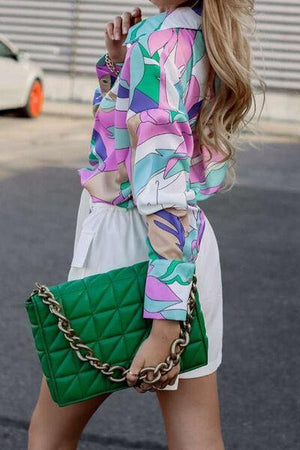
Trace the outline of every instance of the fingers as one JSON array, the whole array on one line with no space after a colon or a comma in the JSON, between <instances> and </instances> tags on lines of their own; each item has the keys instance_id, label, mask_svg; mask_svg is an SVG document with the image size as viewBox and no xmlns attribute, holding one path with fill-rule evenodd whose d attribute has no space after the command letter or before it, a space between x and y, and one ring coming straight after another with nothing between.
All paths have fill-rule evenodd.
<instances>
[{"instance_id":1,"label":"fingers","mask_svg":"<svg viewBox=\"0 0 300 450\"><path fill-rule=\"evenodd\" d=\"M159 382L155 383L155 387L156 387L159 389L163 389L168 385L174 385L176 381L178 375L180 371L180 367L176 366L168 373L160 378Z\"/></svg>"},{"instance_id":2,"label":"fingers","mask_svg":"<svg viewBox=\"0 0 300 450\"><path fill-rule=\"evenodd\" d=\"M114 40L114 24L111 22L107 24L105 30L108 36L111 40Z\"/></svg>"},{"instance_id":3,"label":"fingers","mask_svg":"<svg viewBox=\"0 0 300 450\"><path fill-rule=\"evenodd\" d=\"M175 384L180 371L180 367L175 366L168 374L162 376L158 382L154 384L150 384L143 382L139 386L135 386L135 388L139 393L143 393L148 391L151 392L155 392L159 389L164 389L166 386ZM153 380L153 373L149 373L147 378L150 380Z\"/></svg>"},{"instance_id":4,"label":"fingers","mask_svg":"<svg viewBox=\"0 0 300 450\"><path fill-rule=\"evenodd\" d=\"M134 8L132 12L132 16L136 18L136 17L140 17L142 14L141 9L139 7L135 7L137 8Z\"/></svg>"},{"instance_id":5,"label":"fingers","mask_svg":"<svg viewBox=\"0 0 300 450\"><path fill-rule=\"evenodd\" d=\"M141 21L141 17L142 13L139 7L133 9L132 13L127 11L123 13L123 16L116 16L113 22L110 22L106 25L105 30L107 34L111 40L120 40L123 35L127 34L129 29L132 25L137 23Z\"/></svg>"},{"instance_id":6,"label":"fingers","mask_svg":"<svg viewBox=\"0 0 300 450\"><path fill-rule=\"evenodd\" d=\"M137 382L140 371L144 365L144 359L137 353L134 359L133 360L126 377L127 384L131 387L133 387Z\"/></svg>"},{"instance_id":7,"label":"fingers","mask_svg":"<svg viewBox=\"0 0 300 450\"><path fill-rule=\"evenodd\" d=\"M171 377L169 375L165 375L163 376L162 376L159 382L160 383L157 383L158 388L160 389L164 389L169 383L170 380L171 382Z\"/></svg>"},{"instance_id":8,"label":"fingers","mask_svg":"<svg viewBox=\"0 0 300 450\"><path fill-rule=\"evenodd\" d=\"M136 9L135 7L132 13L133 20L133 24L135 24L141 21L142 19L142 13L140 8L138 6Z\"/></svg>"},{"instance_id":9,"label":"fingers","mask_svg":"<svg viewBox=\"0 0 300 450\"><path fill-rule=\"evenodd\" d=\"M123 15L122 26L122 32L123 34L127 34L129 29L131 25L131 14L129 12L125 12Z\"/></svg>"},{"instance_id":10,"label":"fingers","mask_svg":"<svg viewBox=\"0 0 300 450\"><path fill-rule=\"evenodd\" d=\"M135 390L139 393L144 393L148 391L153 392L154 392L158 389L155 385L147 383L142 381L138 384L137 384L139 373L143 366L142 362L143 361L138 359L138 357L136 357L132 363L132 364L126 376L127 382L129 386L134 387ZM154 377L152 372L148 372L147 377L148 381L152 381Z\"/></svg>"},{"instance_id":11,"label":"fingers","mask_svg":"<svg viewBox=\"0 0 300 450\"><path fill-rule=\"evenodd\" d=\"M131 367L129 372L127 373L126 378L127 384L131 387L133 387L137 382L139 374L139 370L137 371L134 370L138 370Z\"/></svg>"},{"instance_id":12,"label":"fingers","mask_svg":"<svg viewBox=\"0 0 300 450\"><path fill-rule=\"evenodd\" d=\"M174 379L170 379L172 380L167 384L171 385L174 385L177 379L178 374L175 374L177 375L172 378Z\"/></svg>"},{"instance_id":13,"label":"fingers","mask_svg":"<svg viewBox=\"0 0 300 450\"><path fill-rule=\"evenodd\" d=\"M114 38L115 40L119 40L121 38L121 34L122 18L121 16L116 16L114 20Z\"/></svg>"},{"instance_id":14,"label":"fingers","mask_svg":"<svg viewBox=\"0 0 300 450\"><path fill-rule=\"evenodd\" d=\"M144 392L151 391L153 389L153 385L148 383L142 382L138 388L139 388ZM147 377L148 380L151 381L152 381L154 376L153 377L153 372L148 372Z\"/></svg>"},{"instance_id":15,"label":"fingers","mask_svg":"<svg viewBox=\"0 0 300 450\"><path fill-rule=\"evenodd\" d=\"M138 374L131 369L130 370L134 373L128 375L127 379L135 379L134 383L133 385L128 383L129 385L133 386L135 390L139 393L144 393L148 391L151 392L155 392L159 389L163 389L169 385L174 385L176 381L179 374L180 369L176 367L171 370L168 374L162 376L158 382L154 384L150 384L145 382L141 382L138 386L136 382L138 378ZM149 380L153 380L153 372L149 372L147 378Z\"/></svg>"}]
</instances>

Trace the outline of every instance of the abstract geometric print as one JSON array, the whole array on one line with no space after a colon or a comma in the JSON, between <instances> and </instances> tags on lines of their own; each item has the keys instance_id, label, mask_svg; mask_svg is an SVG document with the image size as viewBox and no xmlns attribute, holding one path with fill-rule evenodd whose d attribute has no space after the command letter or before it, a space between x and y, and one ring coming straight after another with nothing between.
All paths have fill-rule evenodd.
<instances>
[{"instance_id":1,"label":"abstract geometric print","mask_svg":"<svg viewBox=\"0 0 300 450\"><path fill-rule=\"evenodd\" d=\"M82 185L90 192L93 202L106 202L125 208L136 208L145 216L148 229L146 242L148 247L149 263L145 291L144 318L182 320L186 318L187 303L205 224L205 215L197 203L215 194L222 188L227 170L226 162L222 162L222 156L212 149L206 149L198 140L193 128L201 109L202 99L209 82L209 65L201 28L201 10L196 6L179 8L152 16L131 27L124 43L128 47L124 62L117 65L120 71L118 77L105 65L105 54L97 62L96 69L99 85L95 92L93 103L96 112L89 157L90 166L79 170Z\"/></svg>"}]
</instances>

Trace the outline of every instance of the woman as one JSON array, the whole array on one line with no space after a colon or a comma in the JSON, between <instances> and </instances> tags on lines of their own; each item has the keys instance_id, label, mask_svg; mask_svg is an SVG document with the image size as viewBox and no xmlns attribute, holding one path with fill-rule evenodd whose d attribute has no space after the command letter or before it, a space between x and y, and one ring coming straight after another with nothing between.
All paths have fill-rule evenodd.
<instances>
[{"instance_id":1,"label":"woman","mask_svg":"<svg viewBox=\"0 0 300 450\"><path fill-rule=\"evenodd\" d=\"M143 21L139 7L106 25L105 39L107 52L95 65L99 82L93 101L95 119L88 166L78 170L83 188L78 214L73 258L68 279L76 279L149 259L143 317L152 319L152 331L136 353L126 380L138 392L156 392L163 414L169 450L224 449L220 423L216 372L222 359L222 286L218 246L211 224L197 202L207 199L226 186L234 157L233 137L240 127L252 103L250 51L241 24L241 17L252 14L252 0L206 0L202 1L152 0L160 12ZM185 319L191 276L195 268L200 300L204 316L208 339L208 365L180 375L178 365L152 387L144 383L136 385L137 376L142 367L156 365L167 357L171 343L179 334L179 321ZM109 395L102 395L87 401L61 408L53 402L43 376L38 402L32 416L29 432L29 450L75 449L83 429L92 415Z\"/></svg>"}]
</instances>

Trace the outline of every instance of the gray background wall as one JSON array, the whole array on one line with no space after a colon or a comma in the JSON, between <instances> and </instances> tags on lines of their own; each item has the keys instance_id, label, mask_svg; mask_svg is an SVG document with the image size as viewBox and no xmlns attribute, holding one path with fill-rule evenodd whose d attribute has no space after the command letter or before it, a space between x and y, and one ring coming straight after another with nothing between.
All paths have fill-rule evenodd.
<instances>
[{"instance_id":1,"label":"gray background wall","mask_svg":"<svg viewBox=\"0 0 300 450\"><path fill-rule=\"evenodd\" d=\"M46 71L46 96L53 99L89 101L96 83L95 72L95 63L104 51L103 40L103 30L106 22L110 21L112 17L139 4L146 18L157 11L148 0L133 1L123 0L71 0L67 1L53 0L0 0L0 30L12 40L19 48L28 52ZM256 67L264 78L270 90L278 92L300 92L300 0L258 0L256 3L258 40L252 41Z\"/></svg>"}]
</instances>

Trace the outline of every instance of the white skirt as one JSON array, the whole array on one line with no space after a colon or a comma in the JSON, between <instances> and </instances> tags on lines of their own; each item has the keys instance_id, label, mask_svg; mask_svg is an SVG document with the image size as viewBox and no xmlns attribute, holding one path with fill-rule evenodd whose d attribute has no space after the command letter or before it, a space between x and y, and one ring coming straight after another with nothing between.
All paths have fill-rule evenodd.
<instances>
[{"instance_id":1,"label":"white skirt","mask_svg":"<svg viewBox=\"0 0 300 450\"><path fill-rule=\"evenodd\" d=\"M148 248L146 243L147 229L145 218L138 212L137 208L127 209L114 205L102 203L92 203L89 192L84 188L82 192L78 211L73 256L67 280L77 279L144 261L148 259ZM222 357L223 317L222 283L218 244L212 226L205 215L206 222L203 234L199 253L196 262L196 268L197 284L200 302L204 317L208 340L208 362L206 366L183 373L178 375L176 383L172 386L167 386L165 390L177 390L180 378L193 378L207 375L215 371L221 363Z\"/></svg>"}]
</instances>

